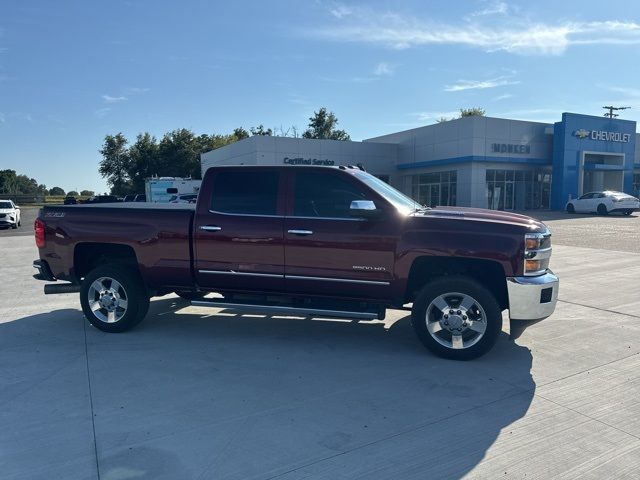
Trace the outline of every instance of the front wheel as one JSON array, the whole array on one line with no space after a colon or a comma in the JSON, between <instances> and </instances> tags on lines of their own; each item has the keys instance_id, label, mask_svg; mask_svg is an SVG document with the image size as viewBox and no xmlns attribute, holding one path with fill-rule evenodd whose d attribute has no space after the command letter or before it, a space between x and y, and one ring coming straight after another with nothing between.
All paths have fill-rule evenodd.
<instances>
[{"instance_id":1,"label":"front wheel","mask_svg":"<svg viewBox=\"0 0 640 480\"><path fill-rule=\"evenodd\" d=\"M425 347L437 355L454 360L469 360L481 356L492 348L502 327L502 318L500 306L491 292L471 278L462 276L452 276L433 281L426 285L418 294L414 302L412 314L412 324L417 335Z\"/></svg>"},{"instance_id":2,"label":"front wheel","mask_svg":"<svg viewBox=\"0 0 640 480\"><path fill-rule=\"evenodd\" d=\"M149 307L149 297L138 273L128 267L117 265L105 265L94 268L84 279L81 286L80 297L82 307L85 317L94 327L109 333L123 332L135 326L145 317Z\"/></svg>"}]
</instances>

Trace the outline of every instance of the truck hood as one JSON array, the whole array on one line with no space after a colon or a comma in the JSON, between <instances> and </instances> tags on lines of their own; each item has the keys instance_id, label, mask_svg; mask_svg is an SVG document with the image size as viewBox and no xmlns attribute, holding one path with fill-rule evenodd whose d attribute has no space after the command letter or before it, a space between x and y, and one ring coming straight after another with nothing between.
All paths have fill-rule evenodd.
<instances>
[{"instance_id":1,"label":"truck hood","mask_svg":"<svg viewBox=\"0 0 640 480\"><path fill-rule=\"evenodd\" d=\"M541 221L528 216L510 212L475 208L457 207L437 207L432 209L418 212L414 214L417 217L425 217L448 218L453 219L507 224L521 226L529 229L532 231L542 231L547 230L546 225Z\"/></svg>"}]
</instances>

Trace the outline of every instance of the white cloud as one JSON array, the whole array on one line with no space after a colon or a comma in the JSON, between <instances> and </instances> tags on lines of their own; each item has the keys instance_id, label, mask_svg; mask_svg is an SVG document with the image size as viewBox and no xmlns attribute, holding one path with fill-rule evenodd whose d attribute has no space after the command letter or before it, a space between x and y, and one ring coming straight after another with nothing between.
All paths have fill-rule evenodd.
<instances>
[{"instance_id":1,"label":"white cloud","mask_svg":"<svg viewBox=\"0 0 640 480\"><path fill-rule=\"evenodd\" d=\"M385 62L381 62L376 65L376 66L374 70L374 74L377 76L390 76L394 74L395 67Z\"/></svg>"},{"instance_id":2,"label":"white cloud","mask_svg":"<svg viewBox=\"0 0 640 480\"><path fill-rule=\"evenodd\" d=\"M503 15L507 14L509 10L509 7L507 3L500 1L492 2L489 5L483 9L471 13L470 16L473 17L494 15L498 14Z\"/></svg>"},{"instance_id":3,"label":"white cloud","mask_svg":"<svg viewBox=\"0 0 640 480\"><path fill-rule=\"evenodd\" d=\"M5 113L0 112L0 124L4 124L6 122L6 118L4 114Z\"/></svg>"},{"instance_id":4,"label":"white cloud","mask_svg":"<svg viewBox=\"0 0 640 480\"><path fill-rule=\"evenodd\" d=\"M459 80L454 84L445 86L443 91L454 92L475 89L486 89L509 85L519 84L521 82L514 80L512 80L508 77L502 76L496 78L485 80Z\"/></svg>"},{"instance_id":5,"label":"white cloud","mask_svg":"<svg viewBox=\"0 0 640 480\"><path fill-rule=\"evenodd\" d=\"M110 107L103 107L105 108L101 108L95 111L95 115L99 118L103 118L109 114L112 110L112 108Z\"/></svg>"},{"instance_id":6,"label":"white cloud","mask_svg":"<svg viewBox=\"0 0 640 480\"><path fill-rule=\"evenodd\" d=\"M493 98L494 101L498 101L508 99L514 97L514 95L510 93L506 93Z\"/></svg>"},{"instance_id":7,"label":"white cloud","mask_svg":"<svg viewBox=\"0 0 640 480\"><path fill-rule=\"evenodd\" d=\"M341 19L344 17L351 15L353 13L352 9L346 6L342 5L339 5L329 10L330 14L339 19Z\"/></svg>"},{"instance_id":8,"label":"white cloud","mask_svg":"<svg viewBox=\"0 0 640 480\"><path fill-rule=\"evenodd\" d=\"M103 98L104 102L109 104L121 102L127 100L127 97L123 96L111 96L107 94L103 95L102 96L102 100Z\"/></svg>"},{"instance_id":9,"label":"white cloud","mask_svg":"<svg viewBox=\"0 0 640 480\"><path fill-rule=\"evenodd\" d=\"M134 95L147 93L150 89L145 87L127 87L125 90L125 95Z\"/></svg>"},{"instance_id":10,"label":"white cloud","mask_svg":"<svg viewBox=\"0 0 640 480\"><path fill-rule=\"evenodd\" d=\"M449 23L433 20L422 20L394 13L375 11L368 8L346 8L334 7L331 11L335 21L329 25L300 30L301 34L335 41L377 44L387 47L401 49L426 45L462 45L481 49L488 52L501 51L523 55L562 55L570 46L591 44L610 45L640 45L640 24L633 21L618 21L614 20L586 22L580 21L542 22L534 23L522 17L510 15L508 11L503 14L506 21L489 22L490 16L476 16L471 20ZM493 10L502 10L501 6Z\"/></svg>"}]
</instances>

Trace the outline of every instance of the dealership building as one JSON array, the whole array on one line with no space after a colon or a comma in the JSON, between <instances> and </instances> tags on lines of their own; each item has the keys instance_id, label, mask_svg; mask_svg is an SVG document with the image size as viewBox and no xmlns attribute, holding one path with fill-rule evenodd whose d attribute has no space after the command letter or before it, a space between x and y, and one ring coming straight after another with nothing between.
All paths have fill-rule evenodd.
<instances>
[{"instance_id":1,"label":"dealership building","mask_svg":"<svg viewBox=\"0 0 640 480\"><path fill-rule=\"evenodd\" d=\"M467 117L367 139L361 142L261 136L254 136L201 155L203 174L209 167L221 165L358 165L424 204L431 206L453 205L508 210L563 209L568 198L574 198L590 191L616 190L638 195L640 187L640 138L634 121L563 112L561 120L553 124L477 116Z\"/></svg>"}]
</instances>

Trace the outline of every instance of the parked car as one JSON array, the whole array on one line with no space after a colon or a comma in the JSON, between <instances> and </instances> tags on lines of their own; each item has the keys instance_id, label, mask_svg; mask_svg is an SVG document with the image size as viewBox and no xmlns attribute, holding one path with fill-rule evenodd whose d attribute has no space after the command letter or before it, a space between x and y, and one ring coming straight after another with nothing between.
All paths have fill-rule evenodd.
<instances>
[{"instance_id":1,"label":"parked car","mask_svg":"<svg viewBox=\"0 0 640 480\"><path fill-rule=\"evenodd\" d=\"M413 328L424 345L438 355L455 359L469 359L482 355L493 346L502 327L502 311L508 309L513 332L531 321L546 318L555 310L559 282L549 268L552 235L542 222L516 213L451 207L427 209L372 175L353 167L284 166L280 167L230 166L208 168L196 205L176 204L44 206L35 223L35 236L40 258L34 262L40 280L68 282L45 285L45 293L80 292L80 304L89 323L105 332L121 332L136 326L146 315L151 297L174 292L198 306L281 315L332 317L365 320L383 319L387 308L411 310ZM203 298L209 292L221 293L223 298Z\"/></svg>"},{"instance_id":2,"label":"parked car","mask_svg":"<svg viewBox=\"0 0 640 480\"><path fill-rule=\"evenodd\" d=\"M135 200L136 194L128 194L123 198L123 202L132 202Z\"/></svg>"},{"instance_id":3,"label":"parked car","mask_svg":"<svg viewBox=\"0 0 640 480\"><path fill-rule=\"evenodd\" d=\"M118 203L119 201L118 197L113 195L99 195L97 196L93 196L83 202L83 203L87 204L108 203Z\"/></svg>"},{"instance_id":4,"label":"parked car","mask_svg":"<svg viewBox=\"0 0 640 480\"><path fill-rule=\"evenodd\" d=\"M614 191L602 191L598 192L589 192L576 199L570 200L566 205L566 211L569 213L597 213L601 215L605 215L616 212L626 215L631 215L632 212L640 210L640 200L626 193Z\"/></svg>"},{"instance_id":5,"label":"parked car","mask_svg":"<svg viewBox=\"0 0 640 480\"><path fill-rule=\"evenodd\" d=\"M64 205L73 205L77 204L77 201L75 197L73 196L66 196L63 201Z\"/></svg>"},{"instance_id":6,"label":"parked car","mask_svg":"<svg viewBox=\"0 0 640 480\"><path fill-rule=\"evenodd\" d=\"M192 204L196 203L198 194L179 194L177 195L173 195L170 199L169 203L192 203Z\"/></svg>"},{"instance_id":7,"label":"parked car","mask_svg":"<svg viewBox=\"0 0 640 480\"><path fill-rule=\"evenodd\" d=\"M10 227L16 229L21 226L21 220L20 207L14 204L12 200L0 200L0 227Z\"/></svg>"},{"instance_id":8,"label":"parked car","mask_svg":"<svg viewBox=\"0 0 640 480\"><path fill-rule=\"evenodd\" d=\"M134 202L146 202L146 195L144 194L137 194L136 196L135 194Z\"/></svg>"}]
</instances>

